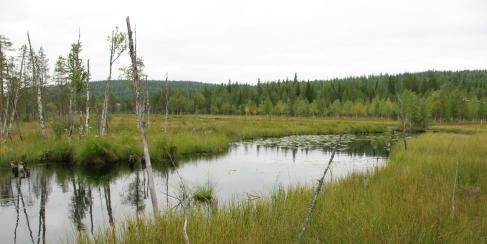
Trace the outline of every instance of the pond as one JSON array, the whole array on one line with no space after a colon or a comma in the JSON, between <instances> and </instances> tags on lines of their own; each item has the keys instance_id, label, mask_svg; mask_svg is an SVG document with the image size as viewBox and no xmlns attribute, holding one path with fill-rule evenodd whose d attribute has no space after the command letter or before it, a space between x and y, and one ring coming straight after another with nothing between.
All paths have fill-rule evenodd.
<instances>
[{"instance_id":1,"label":"pond","mask_svg":"<svg viewBox=\"0 0 487 244\"><path fill-rule=\"evenodd\" d=\"M152 208L147 186L147 177L144 170L139 167L131 168L126 165L121 165L109 170L96 170L84 168L63 166L62 164L46 164L31 168L30 178L14 178L9 169L0 169L0 240L4 243L35 243L43 242L52 243L63 242L74 237L75 233L81 229L93 233L136 214L149 216ZM319 136L292 136L231 143L227 154L194 158L177 163L177 167L168 167L161 164L154 164L156 188L161 208L172 207L176 205L174 198L180 191L181 179L190 191L210 183L214 188L214 195L220 206L229 201L244 201L249 198L268 196L278 187L285 187L314 184L321 175L332 152L337 135L321 135ZM388 140L384 135L364 136L345 135L342 139L339 149L326 180L342 178L354 172L365 172L385 164L388 154L386 147Z\"/></svg>"}]
</instances>

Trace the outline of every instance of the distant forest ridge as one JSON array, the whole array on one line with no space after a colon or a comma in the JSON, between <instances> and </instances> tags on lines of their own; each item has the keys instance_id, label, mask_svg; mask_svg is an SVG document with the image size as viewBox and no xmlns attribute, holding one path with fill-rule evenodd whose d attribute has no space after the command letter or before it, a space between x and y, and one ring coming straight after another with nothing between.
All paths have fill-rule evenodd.
<instances>
[{"instance_id":1,"label":"distant forest ridge","mask_svg":"<svg viewBox=\"0 0 487 244\"><path fill-rule=\"evenodd\" d=\"M459 79L471 80L472 75L477 76L487 76L487 70L471 70L449 71L442 71L428 70L430 71L416 72L409 72L394 74L390 74L386 73L382 74L377 74L354 76L326 79L300 80L297 73L298 82L342 82L359 81L366 82L377 81L377 79L392 78L401 79L407 77L415 76L418 78L440 78L445 77ZM222 85L228 85L228 82L213 83L200 81L172 80L168 80L168 85L170 89L175 89L189 91L194 91L206 86L210 87ZM133 93L130 89L130 81L126 80L112 80L110 84L110 88L112 96L126 96ZM103 96L104 84L105 80L97 80L93 81L90 81L90 89L94 94L96 96ZM161 89L165 89L165 80L148 80L149 90L152 93L158 92ZM260 84L273 83L280 83L288 81L294 81L294 76L293 79L262 80ZM256 86L260 83L254 84L230 81L233 85Z\"/></svg>"},{"instance_id":2,"label":"distant forest ridge","mask_svg":"<svg viewBox=\"0 0 487 244\"><path fill-rule=\"evenodd\" d=\"M112 80L110 83L110 92L112 96L119 97L126 97L133 96L133 93L131 89L131 81L123 80ZM195 91L205 86L211 86L212 84L205 83L192 81L174 81L168 80L168 87L173 90ZM104 94L105 80L99 81L90 81L90 90L94 96L103 96ZM165 89L166 84L164 80L147 80L148 91L152 94L156 92L160 92L161 89ZM145 85L145 81L142 81L143 85Z\"/></svg>"},{"instance_id":3,"label":"distant forest ridge","mask_svg":"<svg viewBox=\"0 0 487 244\"><path fill-rule=\"evenodd\" d=\"M425 126L428 120L485 120L487 116L487 70L467 70L463 71L430 71L414 73L372 75L324 80L302 81L297 73L292 79L260 82L254 84L232 83L211 84L191 81L168 81L169 112L175 114L191 113L253 115L326 116L371 117L397 119L399 115L399 107L403 108L411 126ZM134 111L131 81L111 81L111 111L130 112ZM143 88L144 94L149 93L150 109L152 113L160 113L164 111L165 103L165 81L148 80L147 88ZM90 89L94 96L93 103L99 104L104 91L104 81L90 82ZM49 92L53 95L57 92Z\"/></svg>"}]
</instances>

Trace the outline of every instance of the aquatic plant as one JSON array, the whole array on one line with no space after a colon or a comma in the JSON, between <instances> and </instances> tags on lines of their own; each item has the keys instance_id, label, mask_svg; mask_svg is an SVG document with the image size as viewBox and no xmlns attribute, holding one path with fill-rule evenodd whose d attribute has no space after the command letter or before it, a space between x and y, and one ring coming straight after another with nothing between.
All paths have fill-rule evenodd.
<instances>
[{"instance_id":1,"label":"aquatic plant","mask_svg":"<svg viewBox=\"0 0 487 244\"><path fill-rule=\"evenodd\" d=\"M194 200L198 201L199 202L211 202L214 198L213 193L214 195L214 185L212 184L208 181L205 185L196 187L196 188L192 195Z\"/></svg>"}]
</instances>

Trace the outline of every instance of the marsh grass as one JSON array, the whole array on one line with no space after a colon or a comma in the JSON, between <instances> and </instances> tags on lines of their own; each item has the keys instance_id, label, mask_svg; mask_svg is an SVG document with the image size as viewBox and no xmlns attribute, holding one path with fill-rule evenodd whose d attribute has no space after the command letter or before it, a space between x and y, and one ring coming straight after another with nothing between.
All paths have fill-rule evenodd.
<instances>
[{"instance_id":1,"label":"marsh grass","mask_svg":"<svg viewBox=\"0 0 487 244\"><path fill-rule=\"evenodd\" d=\"M305 243L431 243L484 243L487 239L487 180L487 136L485 132L473 134L429 133L410 139L410 146L406 152L400 144L393 147L389 163L384 167L365 174L354 174L344 179L325 185L304 240ZM256 201L232 202L215 210L209 219L203 209L195 208L188 212L190 223L188 231L192 243L291 243L295 242L313 192L308 186L288 189L279 188L271 197ZM86 237L77 239L81 243L91 242L104 243L184 243L182 231L184 218L179 211L167 211L158 220L134 219L121 223L117 233L118 240L108 233L99 233L94 240ZM451 197L455 176L457 159L460 162L455 202L455 212L451 215Z\"/></svg>"},{"instance_id":2,"label":"marsh grass","mask_svg":"<svg viewBox=\"0 0 487 244\"><path fill-rule=\"evenodd\" d=\"M209 203L216 199L214 199L214 185L208 181L207 183L201 186L197 186L193 193L192 194L193 199L198 202L202 202Z\"/></svg>"},{"instance_id":3,"label":"marsh grass","mask_svg":"<svg viewBox=\"0 0 487 244\"><path fill-rule=\"evenodd\" d=\"M230 142L248 139L293 135L347 133L362 134L387 132L389 127L394 126L396 122L382 121L370 121L354 120L344 121L324 119L277 117L273 117L271 121L267 117L251 116L170 116L168 131L165 135L162 129L164 118L159 115L153 115L151 121L151 125L147 130L152 160L161 162L171 159L180 159L207 154L217 154L227 151ZM53 121L48 129L48 139L43 140L39 135L37 122L23 123L24 137L24 142L18 140L2 142L0 149L0 165L6 165L12 161L22 160L28 163L33 163L46 161L55 162L68 162L78 164L100 164L126 161L130 155L142 157L142 150L134 115L113 115L108 136L104 138L96 137L94 129L90 130L90 134L82 137L74 136L71 147L63 134L63 123Z\"/></svg>"}]
</instances>

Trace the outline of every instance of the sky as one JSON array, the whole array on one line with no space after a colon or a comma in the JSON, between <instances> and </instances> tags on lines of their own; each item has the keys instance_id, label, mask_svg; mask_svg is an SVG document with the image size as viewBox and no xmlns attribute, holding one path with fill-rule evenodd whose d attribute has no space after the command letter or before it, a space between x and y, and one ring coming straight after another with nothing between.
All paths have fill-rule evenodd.
<instances>
[{"instance_id":1,"label":"sky","mask_svg":"<svg viewBox=\"0 0 487 244\"><path fill-rule=\"evenodd\" d=\"M144 60L149 79L163 79L167 71L171 80L188 80L218 83L235 82L256 84L258 77L263 81L292 78L297 71L299 79L309 80L386 73L396 73L437 70L487 69L487 1L483 0L303 0L296 1L280 0L204 0L155 1L143 0L134 1L122 0L86 0L82 1L62 0L0 0L0 34L8 36L17 47L27 42L26 32L29 31L34 48L44 47L52 67L59 55L67 56L71 43L76 42L80 28L84 59L90 58L90 67L93 80L103 80L108 76L109 52L107 37L116 26L126 32L125 19L128 15L137 29L137 52ZM114 69L129 63L129 54L124 53Z\"/></svg>"}]
</instances>

